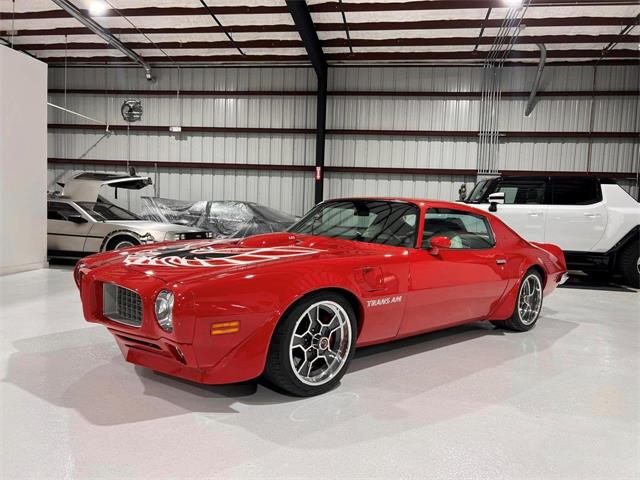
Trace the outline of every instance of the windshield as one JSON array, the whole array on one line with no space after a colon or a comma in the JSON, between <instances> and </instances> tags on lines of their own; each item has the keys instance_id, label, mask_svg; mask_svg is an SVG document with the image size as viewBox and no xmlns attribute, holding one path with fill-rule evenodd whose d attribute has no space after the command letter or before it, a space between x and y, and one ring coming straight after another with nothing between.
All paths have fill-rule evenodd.
<instances>
[{"instance_id":1,"label":"windshield","mask_svg":"<svg viewBox=\"0 0 640 480\"><path fill-rule=\"evenodd\" d=\"M484 180L477 183L467 198L465 202L472 203L479 203L484 199L485 195L491 184L491 180Z\"/></svg>"},{"instance_id":2,"label":"windshield","mask_svg":"<svg viewBox=\"0 0 640 480\"><path fill-rule=\"evenodd\" d=\"M419 210L415 205L407 203L388 201L358 200L343 200L328 202L317 206L302 219L288 230L295 233L301 233L321 236L404 247L415 247Z\"/></svg>"},{"instance_id":3,"label":"windshield","mask_svg":"<svg viewBox=\"0 0 640 480\"><path fill-rule=\"evenodd\" d=\"M123 221L134 220L141 220L135 214L113 204L108 203L78 202L78 205L84 209L87 213L97 221L106 221L119 220Z\"/></svg>"}]
</instances>

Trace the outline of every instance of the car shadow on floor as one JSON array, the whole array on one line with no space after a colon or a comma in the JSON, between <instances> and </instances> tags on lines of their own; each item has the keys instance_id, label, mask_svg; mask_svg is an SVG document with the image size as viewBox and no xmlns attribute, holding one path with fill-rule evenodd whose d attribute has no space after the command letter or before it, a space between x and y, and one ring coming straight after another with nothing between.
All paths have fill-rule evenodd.
<instances>
[{"instance_id":1,"label":"car shadow on floor","mask_svg":"<svg viewBox=\"0 0 640 480\"><path fill-rule=\"evenodd\" d=\"M572 272L567 282L559 287L562 289L578 289L604 291L634 293L638 293L638 290L617 282L619 280L615 278L611 279L593 277L577 272Z\"/></svg>"},{"instance_id":2,"label":"car shadow on floor","mask_svg":"<svg viewBox=\"0 0 640 480\"><path fill-rule=\"evenodd\" d=\"M315 399L302 399L281 394L256 381L222 386L201 385L163 375L125 362L110 335L101 327L90 327L20 340L12 344L17 351L8 356L5 381L57 407L75 410L93 425L120 425L195 413L208 414L239 414L219 420L251 428L253 422L259 422L261 408L248 408L262 405L279 411L277 417L284 423L295 417L294 413L308 415L307 407L322 401L323 409L348 402L350 415L358 415L351 408L353 403L375 403L375 393L370 388L385 389L384 377L398 367L397 362L414 365L409 358L420 354L419 365L431 363L432 370L419 368L417 374L404 386L397 385L403 379L396 379L387 387L395 390L389 394L398 402L417 394L422 394L443 385L529 354L541 352L576 327L576 323L550 318L546 318L544 335L540 327L526 334L514 334L495 329L488 324L480 323L454 328L359 350L341 386L332 392ZM475 340L480 341L488 336L504 336L505 342L491 341L493 347L480 357L476 355L460 355L458 344L467 341L471 350ZM381 377L382 383L375 379L372 384L360 377L367 370L366 376ZM260 430L262 435L269 436L272 432ZM289 441L287 436L280 438L283 443Z\"/></svg>"}]
</instances>

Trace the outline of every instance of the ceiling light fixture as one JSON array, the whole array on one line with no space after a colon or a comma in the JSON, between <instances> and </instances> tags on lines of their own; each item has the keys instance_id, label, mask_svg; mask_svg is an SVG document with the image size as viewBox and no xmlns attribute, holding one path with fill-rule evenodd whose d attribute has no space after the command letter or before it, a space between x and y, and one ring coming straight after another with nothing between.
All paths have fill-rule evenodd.
<instances>
[{"instance_id":1,"label":"ceiling light fixture","mask_svg":"<svg viewBox=\"0 0 640 480\"><path fill-rule=\"evenodd\" d=\"M102 16L108 10L108 6L104 1L100 0L92 0L90 4L89 5L89 13L93 16Z\"/></svg>"},{"instance_id":2,"label":"ceiling light fixture","mask_svg":"<svg viewBox=\"0 0 640 480\"><path fill-rule=\"evenodd\" d=\"M518 7L522 6L523 1L521 0L505 0L505 2L508 6L513 7Z\"/></svg>"}]
</instances>

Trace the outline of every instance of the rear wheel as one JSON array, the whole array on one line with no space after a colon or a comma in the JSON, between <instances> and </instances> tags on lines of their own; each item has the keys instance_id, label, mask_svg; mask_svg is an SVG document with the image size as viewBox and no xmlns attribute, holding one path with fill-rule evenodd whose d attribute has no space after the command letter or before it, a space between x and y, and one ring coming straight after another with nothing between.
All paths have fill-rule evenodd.
<instances>
[{"instance_id":1,"label":"rear wheel","mask_svg":"<svg viewBox=\"0 0 640 480\"><path fill-rule=\"evenodd\" d=\"M526 272L523 278L520 285L513 314L509 319L502 321L492 321L492 323L498 327L516 331L527 331L534 327L538 319L542 307L543 299L543 291L542 276L535 270L531 269Z\"/></svg>"},{"instance_id":2,"label":"rear wheel","mask_svg":"<svg viewBox=\"0 0 640 480\"><path fill-rule=\"evenodd\" d=\"M640 243L636 242L633 242L622 250L618 258L618 270L622 275L626 283L636 288L640 288Z\"/></svg>"},{"instance_id":3,"label":"rear wheel","mask_svg":"<svg viewBox=\"0 0 640 480\"><path fill-rule=\"evenodd\" d=\"M275 386L291 394L299 396L313 396L330 390L337 384L345 373L352 358L355 349L356 321L353 309L347 300L339 294L328 292L320 292L310 295L301 301L282 318L275 330L270 347L264 374L265 378Z\"/></svg>"}]
</instances>

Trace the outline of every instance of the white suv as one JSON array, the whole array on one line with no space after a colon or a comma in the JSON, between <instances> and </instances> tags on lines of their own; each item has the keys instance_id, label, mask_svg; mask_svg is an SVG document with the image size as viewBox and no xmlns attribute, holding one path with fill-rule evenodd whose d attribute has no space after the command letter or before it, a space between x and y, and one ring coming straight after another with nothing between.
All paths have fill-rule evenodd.
<instances>
[{"instance_id":1,"label":"white suv","mask_svg":"<svg viewBox=\"0 0 640 480\"><path fill-rule=\"evenodd\" d=\"M465 202L495 214L527 240L557 244L563 249L570 269L594 273L621 274L626 282L636 287L640 287L640 204L613 181L584 176L559 177L537 176L508 176L488 179L478 182Z\"/></svg>"}]
</instances>

